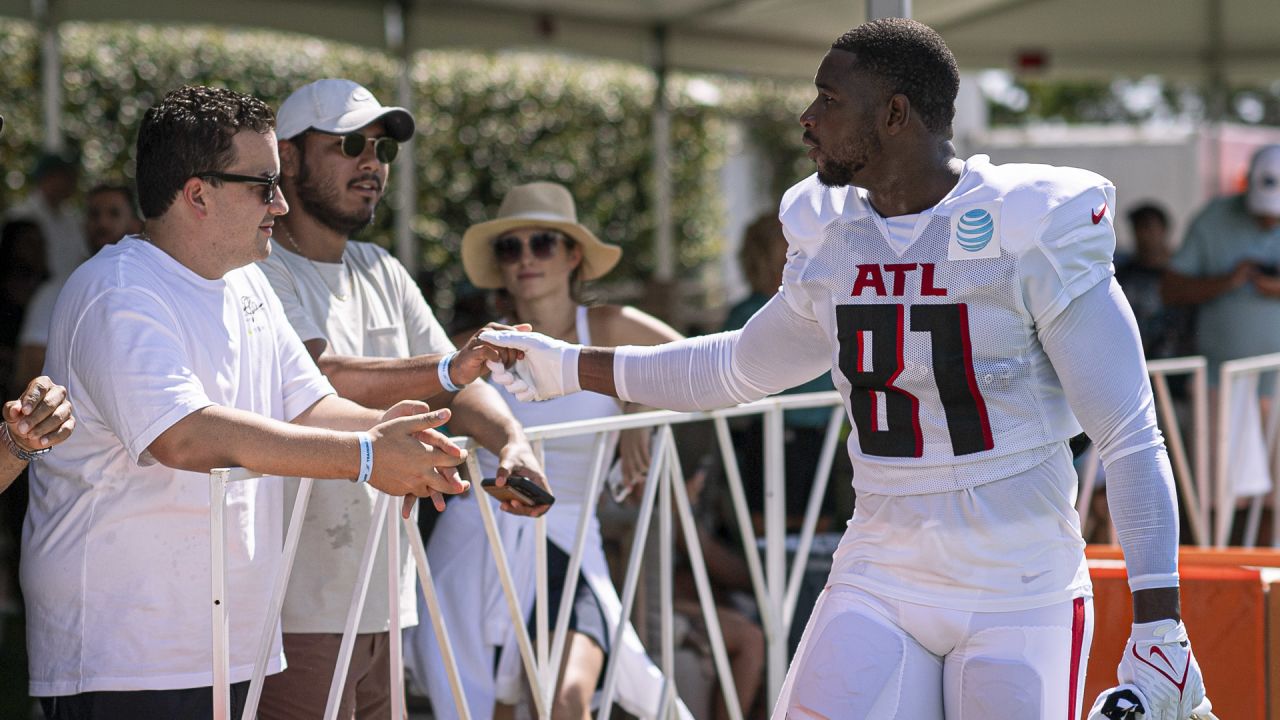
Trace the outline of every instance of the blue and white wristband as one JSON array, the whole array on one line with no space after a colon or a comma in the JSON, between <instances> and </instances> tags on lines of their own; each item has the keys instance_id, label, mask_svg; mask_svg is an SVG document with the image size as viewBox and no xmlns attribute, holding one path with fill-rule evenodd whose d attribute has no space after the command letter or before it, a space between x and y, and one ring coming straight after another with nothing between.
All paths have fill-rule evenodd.
<instances>
[{"instance_id":1,"label":"blue and white wristband","mask_svg":"<svg viewBox=\"0 0 1280 720\"><path fill-rule=\"evenodd\" d=\"M449 370L452 362L458 353L456 351L445 356L437 366L438 379L443 389L449 392L458 392L462 390L464 386L457 385L450 379Z\"/></svg>"},{"instance_id":2,"label":"blue and white wristband","mask_svg":"<svg viewBox=\"0 0 1280 720\"><path fill-rule=\"evenodd\" d=\"M360 468L358 477L353 480L356 484L364 484L368 482L371 476L373 469L373 438L367 433L359 433L358 436L360 451Z\"/></svg>"}]
</instances>

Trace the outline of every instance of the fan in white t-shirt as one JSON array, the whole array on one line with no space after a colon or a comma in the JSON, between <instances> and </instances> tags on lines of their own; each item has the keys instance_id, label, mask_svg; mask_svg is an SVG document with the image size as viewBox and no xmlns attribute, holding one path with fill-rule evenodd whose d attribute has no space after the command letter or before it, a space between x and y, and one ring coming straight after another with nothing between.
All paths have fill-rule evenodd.
<instances>
[{"instance_id":1,"label":"fan in white t-shirt","mask_svg":"<svg viewBox=\"0 0 1280 720\"><path fill-rule=\"evenodd\" d=\"M71 275L55 308L48 350L48 373L64 382L77 407L78 431L33 470L21 568L28 622L31 689L50 718L210 718L212 655L208 612L210 568L208 470L238 465L270 476L289 475L365 483L390 494L422 496L466 489L452 469L466 454L431 429L447 419L447 410L429 414L424 403L402 403L383 413L339 398L311 361L262 273L252 262L267 257L274 220L288 210L275 188L279 167L271 110L256 98L221 89L186 87L171 92L144 116L138 139L138 184L145 231L104 250ZM225 510L227 603L231 627L231 678L236 704L242 704L281 555L282 482L275 476L229 487ZM283 667L277 630L268 673Z\"/></svg>"}]
</instances>

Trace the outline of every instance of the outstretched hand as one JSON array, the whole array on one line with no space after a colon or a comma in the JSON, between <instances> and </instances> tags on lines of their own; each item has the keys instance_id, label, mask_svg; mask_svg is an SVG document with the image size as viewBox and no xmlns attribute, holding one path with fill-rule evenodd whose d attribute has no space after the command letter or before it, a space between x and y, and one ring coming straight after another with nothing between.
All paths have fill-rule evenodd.
<instances>
[{"instance_id":1,"label":"outstretched hand","mask_svg":"<svg viewBox=\"0 0 1280 720\"><path fill-rule=\"evenodd\" d=\"M583 346L569 343L535 332L521 332L510 330L483 330L478 336L480 340L496 347L516 351L519 358L510 367L491 361L488 366L493 373L493 379L522 401L547 400L579 391L578 356Z\"/></svg>"},{"instance_id":2,"label":"outstretched hand","mask_svg":"<svg viewBox=\"0 0 1280 720\"><path fill-rule=\"evenodd\" d=\"M429 497L438 510L444 511L443 494L455 494L467 491L469 484L459 479L455 467L466 461L467 453L435 429L449 420L450 412L446 409L431 412L428 404L418 401L402 401L385 412L380 424L371 429L375 449L373 474L369 483L383 492L405 497L402 514L407 519L417 497Z\"/></svg>"},{"instance_id":3,"label":"outstretched hand","mask_svg":"<svg viewBox=\"0 0 1280 720\"><path fill-rule=\"evenodd\" d=\"M520 324L513 326L496 323L490 323L475 333L471 337L458 351L449 368L452 380L458 385L469 384L489 373L488 363L498 363L504 365L514 364L519 358L518 351L490 344L480 338L481 333L488 331L529 331L533 327L528 324Z\"/></svg>"}]
</instances>

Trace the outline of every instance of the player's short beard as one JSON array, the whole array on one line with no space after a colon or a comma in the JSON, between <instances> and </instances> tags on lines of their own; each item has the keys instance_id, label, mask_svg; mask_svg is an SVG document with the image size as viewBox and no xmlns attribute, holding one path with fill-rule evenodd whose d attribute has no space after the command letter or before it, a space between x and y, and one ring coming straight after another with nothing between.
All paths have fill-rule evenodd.
<instances>
[{"instance_id":1,"label":"player's short beard","mask_svg":"<svg viewBox=\"0 0 1280 720\"><path fill-rule=\"evenodd\" d=\"M340 194L335 182L330 178L314 177L299 143L299 172L297 176L295 189L298 201L304 211L323 225L344 236L349 237L371 224L374 218L374 208L344 214L339 208Z\"/></svg>"},{"instance_id":2,"label":"player's short beard","mask_svg":"<svg viewBox=\"0 0 1280 720\"><path fill-rule=\"evenodd\" d=\"M818 166L817 174L819 182L828 187L842 187L854 184L855 175L865 167L872 156L879 153L881 146L879 138L873 134L868 134L868 140L860 147L856 147L851 143L847 143L838 149L842 158L838 160L833 153L824 155L826 162Z\"/></svg>"}]
</instances>

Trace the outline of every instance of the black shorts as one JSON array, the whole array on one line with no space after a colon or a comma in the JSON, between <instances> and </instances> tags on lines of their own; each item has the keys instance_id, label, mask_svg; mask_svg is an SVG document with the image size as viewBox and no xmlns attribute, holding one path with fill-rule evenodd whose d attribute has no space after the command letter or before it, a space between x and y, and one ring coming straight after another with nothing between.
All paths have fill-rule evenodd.
<instances>
[{"instance_id":1,"label":"black shorts","mask_svg":"<svg viewBox=\"0 0 1280 720\"><path fill-rule=\"evenodd\" d=\"M179 717L185 720L211 720L213 716L211 687L168 690L118 691L89 692L66 696L39 698L46 720L172 720ZM242 716L248 693L249 681L231 684L231 720L238 720Z\"/></svg>"}]
</instances>

